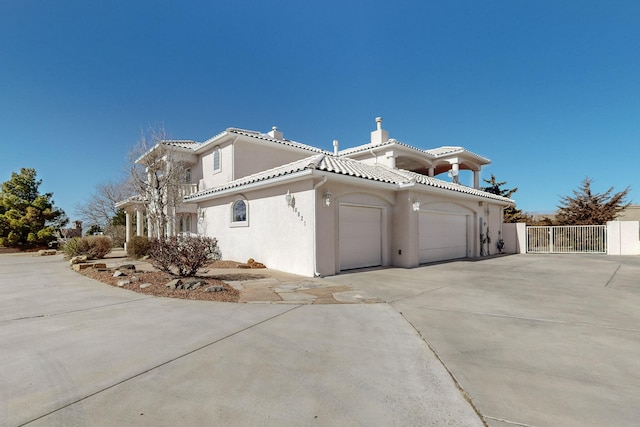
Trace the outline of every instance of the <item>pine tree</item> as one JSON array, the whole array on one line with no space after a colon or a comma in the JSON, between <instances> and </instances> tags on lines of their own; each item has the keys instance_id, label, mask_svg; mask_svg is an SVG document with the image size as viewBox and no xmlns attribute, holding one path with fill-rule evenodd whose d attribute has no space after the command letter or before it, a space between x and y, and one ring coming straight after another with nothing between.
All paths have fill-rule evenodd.
<instances>
[{"instance_id":1,"label":"pine tree","mask_svg":"<svg viewBox=\"0 0 640 427\"><path fill-rule=\"evenodd\" d=\"M7 246L24 247L42 245L54 239L54 232L68 222L64 211L54 206L53 193L40 194L39 190L42 180L36 180L36 170L31 168L21 168L19 173L13 172L10 179L2 184L0 191L0 246Z\"/></svg>"},{"instance_id":2,"label":"pine tree","mask_svg":"<svg viewBox=\"0 0 640 427\"><path fill-rule=\"evenodd\" d=\"M483 191L505 197L510 198L518 189L517 187L512 189L502 189L501 187L506 184L506 181L501 182L497 182L495 177L492 173L490 180L484 179L482 180L489 185L481 188ZM503 223L509 223L523 222L526 220L526 216L518 209L514 206L509 206L504 209Z\"/></svg>"},{"instance_id":3,"label":"pine tree","mask_svg":"<svg viewBox=\"0 0 640 427\"><path fill-rule=\"evenodd\" d=\"M630 205L625 201L631 187L628 187L621 191L613 194L613 186L603 193L593 193L591 189L592 180L586 177L579 189L573 191L574 197L568 196L562 197L556 216L556 223L560 225L603 225L607 222L615 219L619 213Z\"/></svg>"}]
</instances>

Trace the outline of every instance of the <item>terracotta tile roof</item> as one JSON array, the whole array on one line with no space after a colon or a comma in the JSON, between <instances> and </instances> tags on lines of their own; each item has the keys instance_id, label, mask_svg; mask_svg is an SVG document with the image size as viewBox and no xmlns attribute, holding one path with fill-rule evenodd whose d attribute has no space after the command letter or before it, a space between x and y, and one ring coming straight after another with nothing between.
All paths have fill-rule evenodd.
<instances>
[{"instance_id":1,"label":"terracotta tile roof","mask_svg":"<svg viewBox=\"0 0 640 427\"><path fill-rule=\"evenodd\" d=\"M318 154L301 160L244 177L213 188L203 190L186 197L185 200L196 198L234 188L237 188L246 185L271 179L290 174L311 168L316 168L317 164L324 155Z\"/></svg>"},{"instance_id":2,"label":"terracotta tile roof","mask_svg":"<svg viewBox=\"0 0 640 427\"><path fill-rule=\"evenodd\" d=\"M393 183L399 183L403 181L403 177L394 170L380 165L371 165L355 160L344 158L340 158L332 156L324 156L317 168L319 170L357 177L375 181Z\"/></svg>"},{"instance_id":3,"label":"terracotta tile roof","mask_svg":"<svg viewBox=\"0 0 640 427\"><path fill-rule=\"evenodd\" d=\"M332 155L318 154L301 160L238 179L217 187L200 191L185 198L185 200L190 200L255 183L261 182L302 171L312 169L360 178L372 181L384 182L400 186L413 183L477 196L512 203L509 199L466 186L444 181L402 169L392 169L385 166L365 164L359 161L337 157Z\"/></svg>"},{"instance_id":4,"label":"terracotta tile roof","mask_svg":"<svg viewBox=\"0 0 640 427\"><path fill-rule=\"evenodd\" d=\"M458 153L461 154L465 154L468 156L475 158L481 162L490 163L490 160L484 157L458 146L444 146L433 149L425 150L424 152L431 155L435 158L442 157L449 155Z\"/></svg>"},{"instance_id":5,"label":"terracotta tile roof","mask_svg":"<svg viewBox=\"0 0 640 427\"><path fill-rule=\"evenodd\" d=\"M195 150L197 148L203 144L201 143L190 140L166 140L162 141L163 144L177 147L191 149Z\"/></svg>"},{"instance_id":6,"label":"terracotta tile roof","mask_svg":"<svg viewBox=\"0 0 640 427\"><path fill-rule=\"evenodd\" d=\"M381 144L378 143L374 144L369 143L339 151L338 156L344 156L360 152L387 146L395 144L418 152L424 155L425 151L416 147L407 144L396 140L391 138L388 141Z\"/></svg>"},{"instance_id":7,"label":"terracotta tile roof","mask_svg":"<svg viewBox=\"0 0 640 427\"><path fill-rule=\"evenodd\" d=\"M227 132L250 137L255 138L262 140L297 148L303 149L311 152L320 153L328 153L328 152L319 148L315 147L291 140L285 139L281 139L273 138L267 134L264 134L259 132L235 128L228 128Z\"/></svg>"}]
</instances>

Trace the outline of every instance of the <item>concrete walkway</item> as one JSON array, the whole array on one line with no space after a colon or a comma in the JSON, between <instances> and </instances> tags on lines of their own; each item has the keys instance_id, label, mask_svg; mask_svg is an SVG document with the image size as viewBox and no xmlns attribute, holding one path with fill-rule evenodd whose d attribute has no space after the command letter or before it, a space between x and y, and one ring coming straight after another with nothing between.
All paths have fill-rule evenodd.
<instances>
[{"instance_id":1,"label":"concrete walkway","mask_svg":"<svg viewBox=\"0 0 640 427\"><path fill-rule=\"evenodd\" d=\"M414 328L388 304L238 304L170 299L145 296L90 280L70 270L60 256L0 255L0 269L0 425L129 426L271 425L276 426L322 425L327 426L355 425L478 426L483 424L440 363Z\"/></svg>"},{"instance_id":2,"label":"concrete walkway","mask_svg":"<svg viewBox=\"0 0 640 427\"><path fill-rule=\"evenodd\" d=\"M415 269L388 269L339 275L329 279L334 283L352 287L363 295L374 295L386 301L416 327L469 395L488 425L497 427L530 426L640 426L640 257L621 257L601 255L515 255L472 261L460 261L427 266Z\"/></svg>"}]
</instances>

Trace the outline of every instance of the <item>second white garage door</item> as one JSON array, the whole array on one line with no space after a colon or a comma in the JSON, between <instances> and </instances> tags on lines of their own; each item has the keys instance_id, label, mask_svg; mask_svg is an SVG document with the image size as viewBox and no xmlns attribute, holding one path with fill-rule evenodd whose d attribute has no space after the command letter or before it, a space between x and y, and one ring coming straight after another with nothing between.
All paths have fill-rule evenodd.
<instances>
[{"instance_id":1,"label":"second white garage door","mask_svg":"<svg viewBox=\"0 0 640 427\"><path fill-rule=\"evenodd\" d=\"M452 259L463 258L467 256L467 215L447 212L421 212L419 220L419 259L420 263L432 262Z\"/></svg>"},{"instance_id":2,"label":"second white garage door","mask_svg":"<svg viewBox=\"0 0 640 427\"><path fill-rule=\"evenodd\" d=\"M339 209L339 244L340 270L344 270L382 265L382 208L342 205Z\"/></svg>"}]
</instances>

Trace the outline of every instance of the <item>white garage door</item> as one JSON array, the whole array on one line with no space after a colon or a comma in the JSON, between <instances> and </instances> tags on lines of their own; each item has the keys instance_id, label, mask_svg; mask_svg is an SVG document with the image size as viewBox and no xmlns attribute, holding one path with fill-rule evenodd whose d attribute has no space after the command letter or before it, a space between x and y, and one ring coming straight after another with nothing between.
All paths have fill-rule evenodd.
<instances>
[{"instance_id":1,"label":"white garage door","mask_svg":"<svg viewBox=\"0 0 640 427\"><path fill-rule=\"evenodd\" d=\"M462 258L467 256L467 215L444 212L421 212L419 219L419 257L420 263L432 262L453 259Z\"/></svg>"},{"instance_id":2,"label":"white garage door","mask_svg":"<svg viewBox=\"0 0 640 427\"><path fill-rule=\"evenodd\" d=\"M375 266L380 266L382 262L382 209L374 207L351 206L341 205L339 209L339 246L340 270L344 270Z\"/></svg>"}]
</instances>

